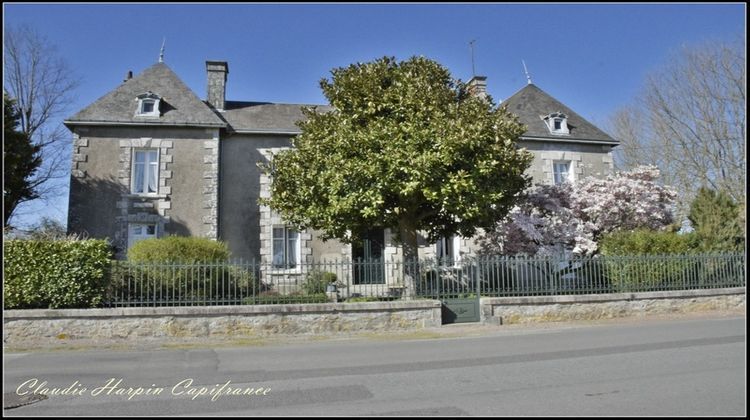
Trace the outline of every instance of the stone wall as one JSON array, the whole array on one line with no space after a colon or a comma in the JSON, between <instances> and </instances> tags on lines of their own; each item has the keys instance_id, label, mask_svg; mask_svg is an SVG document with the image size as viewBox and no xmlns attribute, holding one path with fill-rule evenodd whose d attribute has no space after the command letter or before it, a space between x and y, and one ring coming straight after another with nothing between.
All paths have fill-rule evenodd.
<instances>
[{"instance_id":1,"label":"stone wall","mask_svg":"<svg viewBox=\"0 0 750 420\"><path fill-rule=\"evenodd\" d=\"M115 343L119 340L184 338L255 338L279 335L320 334L409 330L441 326L440 302L432 300L413 301L279 305L197 307L95 309L45 310L4 310L3 342L5 346L53 345L62 341L99 340Z\"/></svg>"},{"instance_id":2,"label":"stone wall","mask_svg":"<svg viewBox=\"0 0 750 420\"><path fill-rule=\"evenodd\" d=\"M718 310L736 310L745 308L745 287L737 288L678 291L587 295L523 297L493 298L482 298L480 302L481 312L481 322L488 324L519 324L558 321L591 320L636 316L656 315Z\"/></svg>"}]
</instances>

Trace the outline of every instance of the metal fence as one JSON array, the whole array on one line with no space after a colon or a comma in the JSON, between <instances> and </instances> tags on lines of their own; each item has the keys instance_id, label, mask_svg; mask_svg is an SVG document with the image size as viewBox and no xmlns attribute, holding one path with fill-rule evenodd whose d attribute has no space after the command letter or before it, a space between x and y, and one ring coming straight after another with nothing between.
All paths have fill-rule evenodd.
<instances>
[{"instance_id":1,"label":"metal fence","mask_svg":"<svg viewBox=\"0 0 750 420\"><path fill-rule=\"evenodd\" d=\"M282 266L252 262L239 262L192 264L140 264L120 261L112 263L106 306L170 306L239 305L328 302L333 300L351 302L424 298L439 299L512 296L527 296L680 290L745 286L745 254L694 254L684 255L629 256L557 258L511 257L506 256L465 258L460 261L421 260L417 262L388 261L380 260L320 262Z\"/></svg>"}]
</instances>

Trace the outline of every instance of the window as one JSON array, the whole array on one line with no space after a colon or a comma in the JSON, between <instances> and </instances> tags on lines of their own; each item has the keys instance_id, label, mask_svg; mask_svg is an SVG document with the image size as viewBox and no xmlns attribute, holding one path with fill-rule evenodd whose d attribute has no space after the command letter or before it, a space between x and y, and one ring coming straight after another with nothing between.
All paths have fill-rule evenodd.
<instances>
[{"instance_id":1,"label":"window","mask_svg":"<svg viewBox=\"0 0 750 420\"><path fill-rule=\"evenodd\" d=\"M159 174L158 149L144 149L134 151L132 170L132 192L136 194L156 194L158 191L158 178Z\"/></svg>"},{"instance_id":2,"label":"window","mask_svg":"<svg viewBox=\"0 0 750 420\"><path fill-rule=\"evenodd\" d=\"M570 169L571 161L559 161L553 163L554 184L560 184L564 182L571 181L572 179L570 175L571 173Z\"/></svg>"},{"instance_id":3,"label":"window","mask_svg":"<svg viewBox=\"0 0 750 420\"><path fill-rule=\"evenodd\" d=\"M385 248L385 231L381 228L374 228L362 234L362 241L358 242L352 244L352 254L353 284L357 285L372 284L385 284L385 262L383 257Z\"/></svg>"},{"instance_id":4,"label":"window","mask_svg":"<svg viewBox=\"0 0 750 420\"><path fill-rule=\"evenodd\" d=\"M555 112L543 118L548 127L549 131L554 134L569 134L569 127L567 123L567 116L559 112Z\"/></svg>"},{"instance_id":5,"label":"window","mask_svg":"<svg viewBox=\"0 0 750 420\"><path fill-rule=\"evenodd\" d=\"M161 100L160 96L149 91L136 97L137 105L135 116L138 117L160 117L159 109L159 105Z\"/></svg>"},{"instance_id":6,"label":"window","mask_svg":"<svg viewBox=\"0 0 750 420\"><path fill-rule=\"evenodd\" d=\"M143 100L141 103L141 108L140 113L143 114L152 114L154 110L155 101L150 99L146 99L148 100Z\"/></svg>"},{"instance_id":7,"label":"window","mask_svg":"<svg viewBox=\"0 0 750 420\"><path fill-rule=\"evenodd\" d=\"M459 250L459 238L456 236L451 236L449 237L442 237L436 244L436 254L439 262L443 265L456 265L460 257Z\"/></svg>"},{"instance_id":8,"label":"window","mask_svg":"<svg viewBox=\"0 0 750 420\"><path fill-rule=\"evenodd\" d=\"M155 224L130 223L128 231L128 248L132 247L136 243L142 240L157 237L157 228Z\"/></svg>"},{"instance_id":9,"label":"window","mask_svg":"<svg viewBox=\"0 0 750 420\"><path fill-rule=\"evenodd\" d=\"M274 268L295 268L299 262L299 232L291 228L285 227L273 227L273 258L272 263Z\"/></svg>"}]
</instances>

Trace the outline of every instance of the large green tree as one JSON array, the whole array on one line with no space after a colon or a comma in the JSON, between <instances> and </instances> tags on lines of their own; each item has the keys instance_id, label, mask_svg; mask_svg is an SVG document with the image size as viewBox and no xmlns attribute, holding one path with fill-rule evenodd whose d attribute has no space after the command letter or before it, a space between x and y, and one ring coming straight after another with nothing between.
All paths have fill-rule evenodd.
<instances>
[{"instance_id":1,"label":"large green tree","mask_svg":"<svg viewBox=\"0 0 750 420\"><path fill-rule=\"evenodd\" d=\"M23 132L18 130L20 118L20 114L15 101L4 92L4 144L3 148L4 170L4 181L3 185L4 199L4 222L5 226L19 203L36 198L38 195L29 179L34 175L42 161L40 156L41 146L32 144L30 136Z\"/></svg>"},{"instance_id":2,"label":"large green tree","mask_svg":"<svg viewBox=\"0 0 750 420\"><path fill-rule=\"evenodd\" d=\"M691 203L688 217L701 242L701 248L706 251L741 251L745 249L745 235L741 218L741 208L727 192L703 187L698 190L697 195Z\"/></svg>"},{"instance_id":3,"label":"large green tree","mask_svg":"<svg viewBox=\"0 0 750 420\"><path fill-rule=\"evenodd\" d=\"M375 227L392 229L403 248L405 261L417 261L417 232L424 232L430 240L457 233L467 237L473 235L477 228L490 228L507 214L519 193L529 186L531 180L523 174L533 160L531 154L517 147L516 141L526 129L504 108L494 106L491 97L482 98L470 94L465 83L453 79L448 70L436 62L422 57L414 57L402 62L386 57L367 63L360 63L332 70L332 80L322 79L320 85L333 110L329 112L318 112L314 109L305 109L306 120L299 123L302 132L292 140L294 148L280 152L273 158L271 196L265 203L292 224L321 231L324 239L336 238L346 243L361 240L363 233ZM413 272L405 272L408 288Z\"/></svg>"}]
</instances>

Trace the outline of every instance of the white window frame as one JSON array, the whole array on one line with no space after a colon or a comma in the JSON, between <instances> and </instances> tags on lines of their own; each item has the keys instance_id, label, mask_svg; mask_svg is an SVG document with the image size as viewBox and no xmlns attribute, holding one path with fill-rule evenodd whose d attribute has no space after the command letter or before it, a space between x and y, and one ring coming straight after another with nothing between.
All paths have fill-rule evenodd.
<instances>
[{"instance_id":1,"label":"white window frame","mask_svg":"<svg viewBox=\"0 0 750 420\"><path fill-rule=\"evenodd\" d=\"M158 148L133 148L131 159L131 193L133 194L147 196L153 196L158 195L160 186L159 185L160 181L159 177L160 173L160 153ZM144 162L143 184L141 187L143 188L143 192L136 192L136 172L137 162L136 157L138 152L147 152L146 157L148 157L148 152L155 152L156 154L155 170L156 184L156 191L152 192L148 192L148 175L151 164L147 158Z\"/></svg>"},{"instance_id":2,"label":"white window frame","mask_svg":"<svg viewBox=\"0 0 750 420\"><path fill-rule=\"evenodd\" d=\"M460 237L456 235L451 235L449 238L441 237L435 245L436 258L440 264L446 257L445 255L441 255L441 249L445 249L445 244L450 242L450 250L452 255L449 258L455 268L460 265L460 252L459 248L460 244Z\"/></svg>"},{"instance_id":3,"label":"white window frame","mask_svg":"<svg viewBox=\"0 0 750 420\"><path fill-rule=\"evenodd\" d=\"M138 102L135 115L137 117L159 117L160 115L159 106L160 108L160 97L152 92L147 92L137 96L136 101ZM153 103L153 109L149 112L144 112L143 110L145 103Z\"/></svg>"},{"instance_id":4,"label":"white window frame","mask_svg":"<svg viewBox=\"0 0 750 420\"><path fill-rule=\"evenodd\" d=\"M573 166L573 160L554 160L552 166L553 166L552 175L553 178L552 181L554 185L557 185L567 181L568 182L573 182L574 178L573 173L574 173ZM567 163L567 176L561 182L557 182L557 175L559 172L557 170L558 165L562 165Z\"/></svg>"},{"instance_id":5,"label":"white window frame","mask_svg":"<svg viewBox=\"0 0 750 420\"><path fill-rule=\"evenodd\" d=\"M569 134L569 129L567 123L567 116L559 112L553 113L545 117L544 120L549 130L553 134ZM555 123L560 122L560 128L558 129L555 128Z\"/></svg>"},{"instance_id":6,"label":"white window frame","mask_svg":"<svg viewBox=\"0 0 750 420\"><path fill-rule=\"evenodd\" d=\"M301 268L301 247L300 242L301 232L293 227L282 225L272 225L271 240L271 263L273 270L287 270L295 272L299 271ZM296 233L296 241L294 245L294 253L297 260L293 262L293 266L289 261L290 238L289 234L291 230ZM281 264L277 264L275 260L277 247L276 246L277 240L281 240L283 243L283 260ZM276 229L283 229L283 238L277 238L276 233Z\"/></svg>"},{"instance_id":7,"label":"white window frame","mask_svg":"<svg viewBox=\"0 0 750 420\"><path fill-rule=\"evenodd\" d=\"M154 238L158 238L159 232L159 227L157 223L128 223L128 250L136 243L142 240ZM148 234L148 227L153 226L153 234ZM136 231L139 227L141 229L141 233L136 233Z\"/></svg>"}]
</instances>

